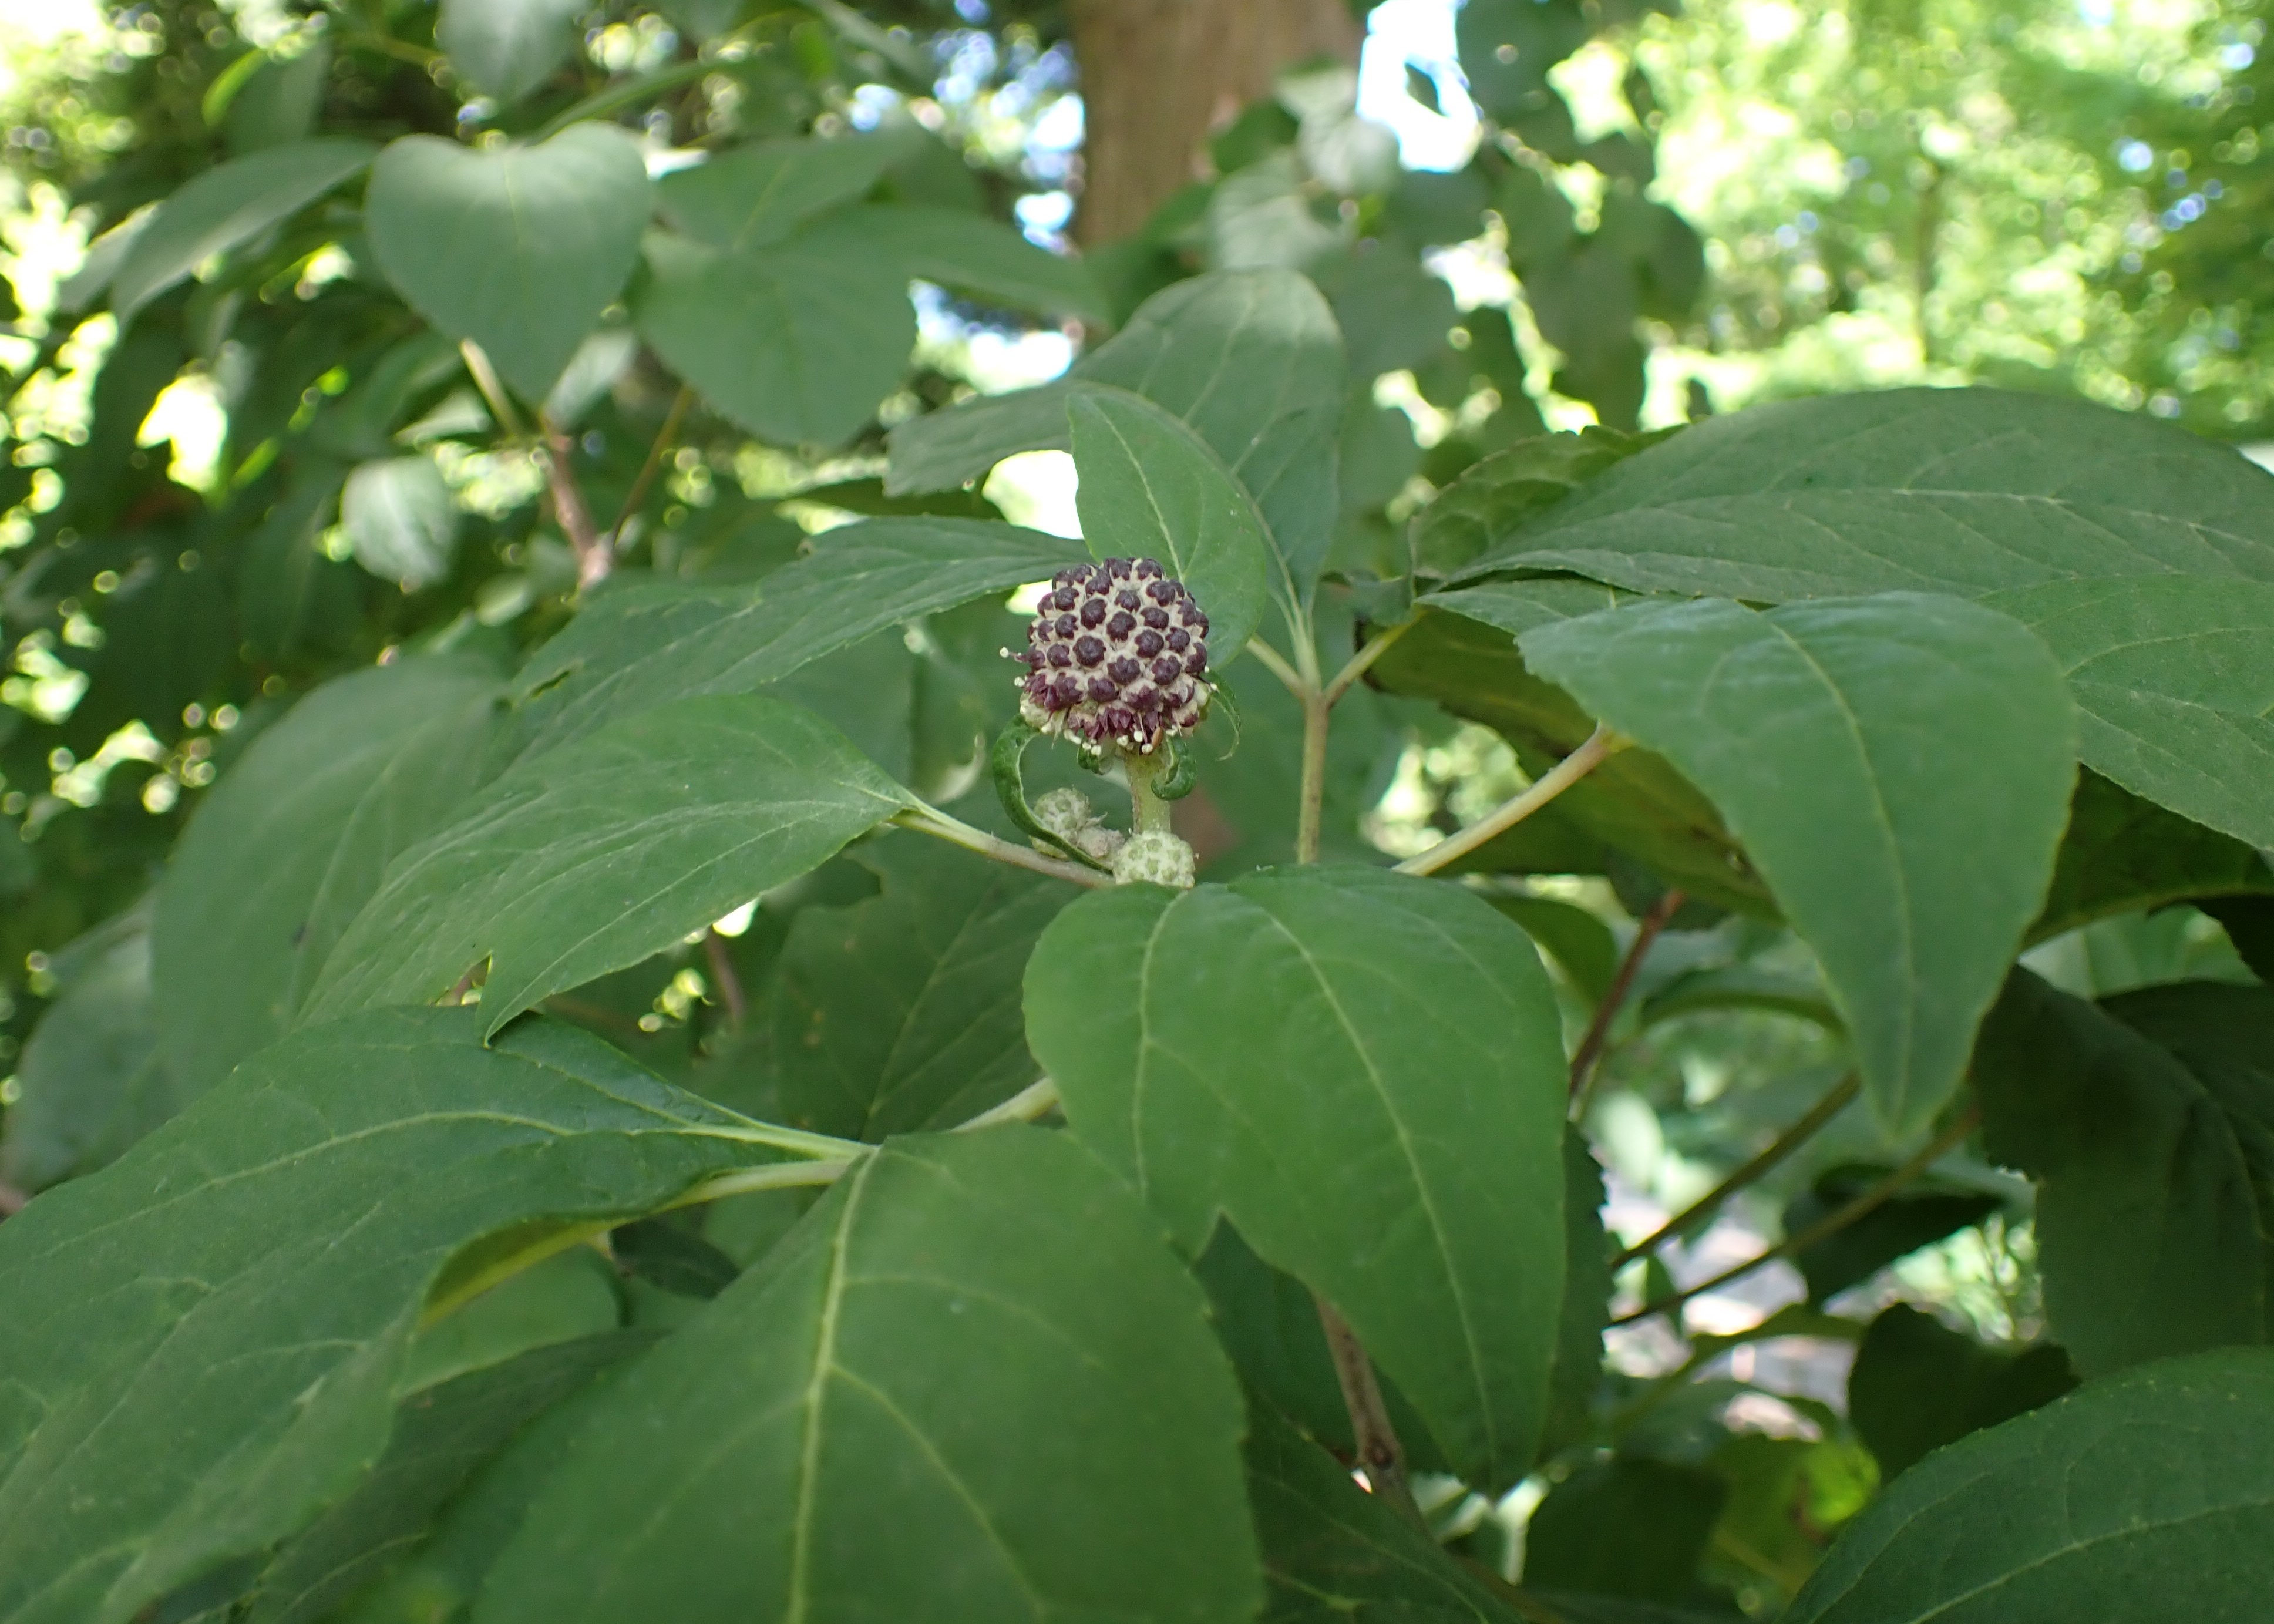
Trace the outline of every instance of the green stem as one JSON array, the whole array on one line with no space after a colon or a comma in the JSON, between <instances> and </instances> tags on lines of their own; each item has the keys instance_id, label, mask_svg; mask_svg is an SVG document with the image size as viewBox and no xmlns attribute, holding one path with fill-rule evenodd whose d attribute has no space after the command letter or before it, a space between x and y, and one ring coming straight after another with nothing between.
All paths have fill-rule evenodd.
<instances>
[{"instance_id":1,"label":"green stem","mask_svg":"<svg viewBox=\"0 0 2274 1624\"><path fill-rule=\"evenodd\" d=\"M1324 702L1330 709L1399 638L1419 623L1418 612L1394 625L1374 634L1325 686Z\"/></svg>"},{"instance_id":2,"label":"green stem","mask_svg":"<svg viewBox=\"0 0 2274 1624\"><path fill-rule=\"evenodd\" d=\"M1435 872L1484 845L1561 795L1563 792L1625 746L1626 741L1600 723L1589 738L1553 769L1487 816L1397 866L1398 872L1426 876Z\"/></svg>"},{"instance_id":3,"label":"green stem","mask_svg":"<svg viewBox=\"0 0 2274 1624\"><path fill-rule=\"evenodd\" d=\"M1300 701L1306 688L1303 678L1291 663L1263 638L1259 635L1250 637L1244 648Z\"/></svg>"},{"instance_id":4,"label":"green stem","mask_svg":"<svg viewBox=\"0 0 2274 1624\"><path fill-rule=\"evenodd\" d=\"M1670 1218L1646 1237L1624 1249L1612 1260L1615 1270L1654 1250L1669 1237L1685 1232L1698 1217L1719 1207L1730 1195L1765 1177L1829 1123L1854 1099L1861 1087L1858 1075L1851 1071L1840 1079L1816 1104L1767 1147L1728 1175L1711 1191Z\"/></svg>"},{"instance_id":5,"label":"green stem","mask_svg":"<svg viewBox=\"0 0 2274 1624\"><path fill-rule=\"evenodd\" d=\"M1306 864L1318 861L1321 839L1324 786L1332 703L1315 688L1303 694L1303 734L1296 844L1296 861Z\"/></svg>"},{"instance_id":6,"label":"green stem","mask_svg":"<svg viewBox=\"0 0 2274 1624\"><path fill-rule=\"evenodd\" d=\"M1012 1122L1030 1123L1037 1120L1061 1103L1058 1088L1053 1079L1045 1076L1008 1100L956 1125L951 1132L967 1132Z\"/></svg>"},{"instance_id":7,"label":"green stem","mask_svg":"<svg viewBox=\"0 0 2274 1624\"><path fill-rule=\"evenodd\" d=\"M930 807L918 807L894 816L892 823L939 838L997 861L1092 888L1112 884L1111 876L1071 862L1048 857L1027 848L998 838Z\"/></svg>"},{"instance_id":8,"label":"green stem","mask_svg":"<svg viewBox=\"0 0 2274 1624\"><path fill-rule=\"evenodd\" d=\"M1171 832L1171 804L1156 792L1158 780L1172 769L1170 748L1163 747L1148 755L1124 754L1122 765L1133 801L1133 833Z\"/></svg>"},{"instance_id":9,"label":"green stem","mask_svg":"<svg viewBox=\"0 0 2274 1624\"><path fill-rule=\"evenodd\" d=\"M1613 1327L1631 1324L1660 1313L1676 1312L1690 1299L1725 1286L1778 1259L1803 1251L1859 1221L1917 1179L1976 1128L1979 1119L1979 1105L1969 1103L1947 1126L1916 1154L1846 1205L1748 1260L1698 1283L1661 1297L1609 1322Z\"/></svg>"}]
</instances>

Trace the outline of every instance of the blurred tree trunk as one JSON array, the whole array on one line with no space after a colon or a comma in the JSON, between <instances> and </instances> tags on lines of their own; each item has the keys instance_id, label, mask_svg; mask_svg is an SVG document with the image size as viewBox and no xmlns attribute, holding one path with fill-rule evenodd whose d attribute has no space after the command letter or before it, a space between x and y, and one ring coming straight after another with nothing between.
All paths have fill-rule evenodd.
<instances>
[{"instance_id":1,"label":"blurred tree trunk","mask_svg":"<svg viewBox=\"0 0 2274 1624\"><path fill-rule=\"evenodd\" d=\"M1246 104L1267 94L1279 71L1306 59L1326 55L1356 63L1362 32L1347 0L1073 0L1071 21L1085 105L1084 184L1075 235L1087 245L1134 233L1167 198L1193 178L1209 133Z\"/></svg>"}]
</instances>

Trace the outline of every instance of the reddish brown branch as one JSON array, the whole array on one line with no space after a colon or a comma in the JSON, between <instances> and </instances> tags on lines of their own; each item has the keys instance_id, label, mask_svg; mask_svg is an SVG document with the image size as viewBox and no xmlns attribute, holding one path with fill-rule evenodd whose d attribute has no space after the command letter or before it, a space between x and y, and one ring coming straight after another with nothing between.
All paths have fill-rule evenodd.
<instances>
[{"instance_id":1,"label":"reddish brown branch","mask_svg":"<svg viewBox=\"0 0 2274 1624\"><path fill-rule=\"evenodd\" d=\"M1578 1101L1606 1044L1611 1026L1624 1002L1648 949L1684 901L1683 891L1669 888L1640 921L1634 937L1571 1060L1569 1082L1570 1098Z\"/></svg>"}]
</instances>

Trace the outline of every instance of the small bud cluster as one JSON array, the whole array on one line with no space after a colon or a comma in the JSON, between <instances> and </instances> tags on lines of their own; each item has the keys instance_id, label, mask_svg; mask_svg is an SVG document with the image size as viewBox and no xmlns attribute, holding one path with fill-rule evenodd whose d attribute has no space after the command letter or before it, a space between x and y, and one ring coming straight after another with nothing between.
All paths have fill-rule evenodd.
<instances>
[{"instance_id":1,"label":"small bud cluster","mask_svg":"<svg viewBox=\"0 0 2274 1624\"><path fill-rule=\"evenodd\" d=\"M1086 796L1075 788L1063 787L1048 792L1034 803L1033 810L1037 821L1052 833L1099 862L1110 863L1126 839L1120 831L1106 827Z\"/></svg>"},{"instance_id":2,"label":"small bud cluster","mask_svg":"<svg viewBox=\"0 0 2274 1624\"><path fill-rule=\"evenodd\" d=\"M1009 655L1027 666L1020 714L1038 731L1150 755L1162 741L1197 727L1214 690L1205 678L1209 620L1186 590L1152 559L1113 559L1060 571L1041 602L1025 651Z\"/></svg>"},{"instance_id":3,"label":"small bud cluster","mask_svg":"<svg viewBox=\"0 0 2274 1624\"><path fill-rule=\"evenodd\" d=\"M1148 831L1132 834L1112 859L1112 871L1116 883L1153 883L1177 889L1192 889L1196 881L1196 854L1193 847L1175 834L1162 831Z\"/></svg>"}]
</instances>

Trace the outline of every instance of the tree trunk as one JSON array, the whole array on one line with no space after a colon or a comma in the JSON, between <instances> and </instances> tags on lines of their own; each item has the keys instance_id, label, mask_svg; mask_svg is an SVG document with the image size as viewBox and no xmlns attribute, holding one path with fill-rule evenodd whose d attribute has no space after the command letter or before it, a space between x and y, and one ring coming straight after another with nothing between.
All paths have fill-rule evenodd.
<instances>
[{"instance_id":1,"label":"tree trunk","mask_svg":"<svg viewBox=\"0 0 2274 1624\"><path fill-rule=\"evenodd\" d=\"M1324 55L1356 63L1362 30L1346 0L1073 0L1072 29L1085 107L1084 181L1075 234L1086 246L1132 235L1178 189L1204 173L1206 140L1244 106L1267 94L1281 70Z\"/></svg>"}]
</instances>

